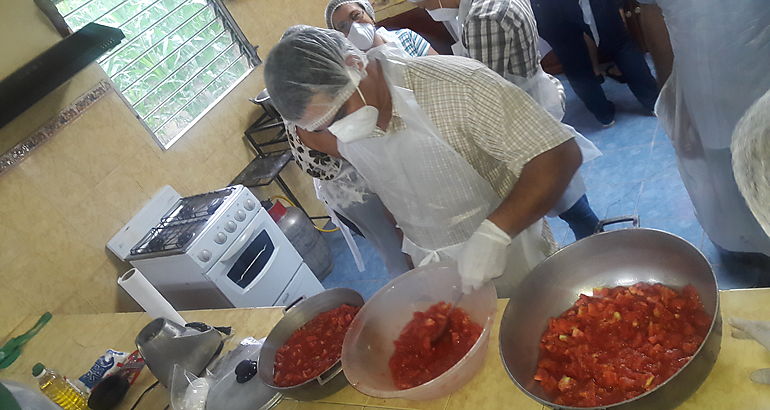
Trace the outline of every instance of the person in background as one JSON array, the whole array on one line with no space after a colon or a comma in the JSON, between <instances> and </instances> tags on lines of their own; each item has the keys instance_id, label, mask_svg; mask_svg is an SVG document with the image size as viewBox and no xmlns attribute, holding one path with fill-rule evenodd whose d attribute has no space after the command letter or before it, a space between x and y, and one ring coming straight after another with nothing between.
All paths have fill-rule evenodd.
<instances>
[{"instance_id":1,"label":"person in background","mask_svg":"<svg viewBox=\"0 0 770 410\"><path fill-rule=\"evenodd\" d=\"M736 125L747 109L770 89L770 42L770 9L766 0L747 0L731 3L727 9L722 1L715 0L643 0L642 3L656 3L659 7L670 37L670 46L673 51L673 65L671 73L661 90L655 111L662 126L670 138L676 151L679 172L696 211L695 215L711 241L721 249L750 260L769 260L764 255L770 256L770 241L746 204L739 190L733 171L731 144ZM641 4L642 14L646 13L652 4ZM643 24L651 23L649 19L642 19Z\"/></svg>"},{"instance_id":2,"label":"person in background","mask_svg":"<svg viewBox=\"0 0 770 410\"><path fill-rule=\"evenodd\" d=\"M322 201L347 225L367 239L377 251L391 276L396 276L408 270L411 264L401 249L402 238L393 218L378 197L367 185L365 181L347 161L310 148L304 144L298 134L303 132L294 123L285 120L289 144L296 162L302 170L313 177L317 196ZM348 6L354 9L346 16L349 20L342 18L348 24L354 20L351 14L360 21L361 17L354 13L355 9L364 13L372 21L374 13L369 1L361 0L354 3L345 3L341 1L332 1L326 9L327 21L331 27L331 9L340 10ZM405 55L418 56L424 55L433 50L426 41L410 30L405 30L405 35L413 41L402 40L389 42L393 46L402 47L405 42L410 46L401 49ZM284 37L312 27L305 25L297 25L286 30ZM385 42L380 44L368 45L367 49L383 46ZM391 33L386 32L386 37Z\"/></svg>"},{"instance_id":3,"label":"person in background","mask_svg":"<svg viewBox=\"0 0 770 410\"><path fill-rule=\"evenodd\" d=\"M658 94L658 88L642 53L633 43L619 14L619 6L615 0L531 0L532 7L541 37L547 41L557 56L573 89L589 110L603 126L608 127L615 124L615 105L607 99L600 83L600 79L595 75L584 38L587 33L598 43L599 52L611 58L620 69L629 88L640 103L648 112L652 113ZM594 21L596 34L592 33L591 28L585 23L584 10L593 14L589 19Z\"/></svg>"},{"instance_id":4,"label":"person in background","mask_svg":"<svg viewBox=\"0 0 770 410\"><path fill-rule=\"evenodd\" d=\"M414 57L438 54L422 36L409 29L401 29L389 31L382 27L375 29L375 12L369 0L329 0L325 10L325 20L328 28L342 32L356 47L363 51L382 45L388 42L394 42L409 55Z\"/></svg>"},{"instance_id":5,"label":"person in background","mask_svg":"<svg viewBox=\"0 0 770 410\"><path fill-rule=\"evenodd\" d=\"M456 54L460 53L481 62L501 76L526 92L539 104L555 118L560 121L564 115L564 91L560 81L542 71L537 45L538 33L534 17L528 0L410 0L420 7L426 9L434 20L446 22L449 29L456 30L455 36L461 39L460 47L454 47ZM558 217L568 223L577 240L593 234L599 221L585 194L585 182L577 172L564 195L547 216ZM600 151L583 136L572 130L582 151L584 161L589 161L601 155Z\"/></svg>"},{"instance_id":6,"label":"person in background","mask_svg":"<svg viewBox=\"0 0 770 410\"><path fill-rule=\"evenodd\" d=\"M456 261L466 292L493 278L500 297L511 296L522 277L556 248L543 217L561 196L583 158L570 130L537 105L527 94L475 60L451 56L403 57L385 52L365 54L353 46L340 32L322 29L308 29L283 38L270 52L264 67L265 84L280 114L303 130L302 141L312 148L345 158L356 168L394 216L404 234L404 248L418 265L447 259Z\"/></svg>"}]
</instances>

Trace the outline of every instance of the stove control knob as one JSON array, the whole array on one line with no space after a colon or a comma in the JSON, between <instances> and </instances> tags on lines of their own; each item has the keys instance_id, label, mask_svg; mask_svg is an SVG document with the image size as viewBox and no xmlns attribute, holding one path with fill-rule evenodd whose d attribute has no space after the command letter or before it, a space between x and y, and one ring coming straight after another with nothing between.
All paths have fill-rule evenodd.
<instances>
[{"instance_id":1,"label":"stove control knob","mask_svg":"<svg viewBox=\"0 0 770 410\"><path fill-rule=\"evenodd\" d=\"M230 233L234 232L236 230L237 226L234 221L227 221L224 226L225 231L229 232Z\"/></svg>"},{"instance_id":2,"label":"stove control knob","mask_svg":"<svg viewBox=\"0 0 770 410\"><path fill-rule=\"evenodd\" d=\"M198 259L203 262L207 262L211 259L211 255L212 256L210 251L206 249L202 249L198 254Z\"/></svg>"},{"instance_id":3,"label":"stove control knob","mask_svg":"<svg viewBox=\"0 0 770 410\"><path fill-rule=\"evenodd\" d=\"M249 211L254 210L256 205L254 201L251 199L246 199L244 202L244 208Z\"/></svg>"},{"instance_id":4,"label":"stove control knob","mask_svg":"<svg viewBox=\"0 0 770 410\"><path fill-rule=\"evenodd\" d=\"M235 212L234 219L237 221L244 221L246 217L246 213L242 210L238 210Z\"/></svg>"},{"instance_id":5,"label":"stove control knob","mask_svg":"<svg viewBox=\"0 0 770 410\"><path fill-rule=\"evenodd\" d=\"M227 237L224 233L220 232L218 233L217 233L214 239L215 243L220 244L220 245L225 243L227 239Z\"/></svg>"}]
</instances>

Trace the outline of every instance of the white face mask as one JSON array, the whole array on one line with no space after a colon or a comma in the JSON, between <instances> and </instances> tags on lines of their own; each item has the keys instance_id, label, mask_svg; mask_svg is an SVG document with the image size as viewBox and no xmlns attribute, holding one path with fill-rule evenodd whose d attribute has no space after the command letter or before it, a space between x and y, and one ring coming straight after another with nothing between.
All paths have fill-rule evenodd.
<instances>
[{"instance_id":1,"label":"white face mask","mask_svg":"<svg viewBox=\"0 0 770 410\"><path fill-rule=\"evenodd\" d=\"M426 10L433 20L439 22L445 21L449 21L453 20L457 18L459 14L459 8L444 8L439 0L439 8L432 10Z\"/></svg>"},{"instance_id":2,"label":"white face mask","mask_svg":"<svg viewBox=\"0 0 770 410\"><path fill-rule=\"evenodd\" d=\"M359 49L365 51L371 48L375 34L375 29L372 24L368 24L353 23L347 36L351 43Z\"/></svg>"},{"instance_id":3,"label":"white face mask","mask_svg":"<svg viewBox=\"0 0 770 410\"><path fill-rule=\"evenodd\" d=\"M335 122L328 127L328 131L337 137L338 140L344 143L348 143L362 139L372 137L376 129L376 125L378 117L378 110L375 106L365 105L363 107ZM365 99L357 87L358 92L365 104Z\"/></svg>"}]
</instances>

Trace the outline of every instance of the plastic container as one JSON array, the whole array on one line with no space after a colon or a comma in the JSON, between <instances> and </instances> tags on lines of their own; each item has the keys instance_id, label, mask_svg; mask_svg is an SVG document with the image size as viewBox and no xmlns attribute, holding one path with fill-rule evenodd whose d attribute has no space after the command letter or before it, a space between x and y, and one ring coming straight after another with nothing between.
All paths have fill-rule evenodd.
<instances>
[{"instance_id":1,"label":"plastic container","mask_svg":"<svg viewBox=\"0 0 770 410\"><path fill-rule=\"evenodd\" d=\"M32 374L38 381L40 390L43 394L65 410L88 410L87 397L81 392L64 377L50 369L46 369L42 363L38 363L33 367Z\"/></svg>"},{"instance_id":2,"label":"plastic container","mask_svg":"<svg viewBox=\"0 0 770 410\"><path fill-rule=\"evenodd\" d=\"M442 263L424 266L405 273L389 283L374 295L362 308L352 323L343 342L342 359L343 371L349 382L355 389L367 395L383 398L402 398L412 400L428 400L445 396L457 390L473 378L483 365L496 311L496 291L491 283L470 294L463 296L458 305L470 315L472 320L483 326L483 332L469 352L457 363L443 374L428 382L410 389L400 390L395 387L388 366L388 362L394 351L393 341L397 339L407 322L411 320L413 312L426 310L430 306L441 301L452 302L461 291L460 277L454 263Z\"/></svg>"}]
</instances>

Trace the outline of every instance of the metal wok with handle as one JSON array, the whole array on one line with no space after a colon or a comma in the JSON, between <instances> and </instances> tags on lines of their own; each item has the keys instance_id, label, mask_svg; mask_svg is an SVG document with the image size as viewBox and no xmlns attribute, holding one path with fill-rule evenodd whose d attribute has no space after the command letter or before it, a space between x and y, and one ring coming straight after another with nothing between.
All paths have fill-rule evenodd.
<instances>
[{"instance_id":1,"label":"metal wok with handle","mask_svg":"<svg viewBox=\"0 0 770 410\"><path fill-rule=\"evenodd\" d=\"M720 348L722 330L717 283L713 272L705 257L690 243L672 234L654 229L638 228L638 219L625 217L601 222L597 228L598 233L567 246L545 260L528 274L510 300L501 318L500 353L504 367L515 384L526 394L543 405L558 408L574 409L550 402L542 387L533 378L537 366L540 338L547 326L548 318L559 316L562 312L571 307L581 293L590 295L594 287L628 286L640 282L660 283L677 289L691 283L698 291L706 312L712 316L712 323L704 341L688 363L668 380L640 396L602 408L625 409L660 409L673 408L688 398L707 377L717 358ZM602 232L605 225L620 222L634 222L634 228Z\"/></svg>"}]
</instances>

